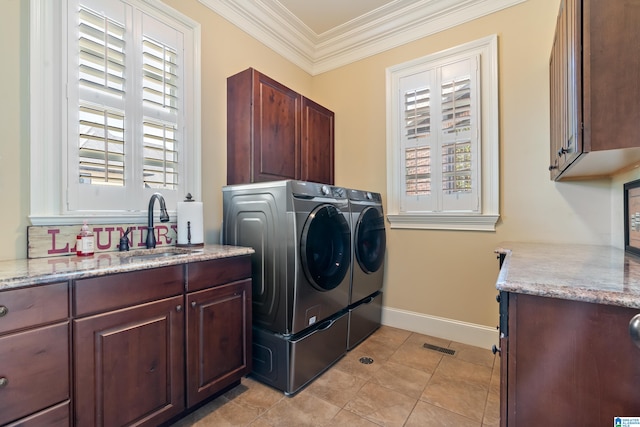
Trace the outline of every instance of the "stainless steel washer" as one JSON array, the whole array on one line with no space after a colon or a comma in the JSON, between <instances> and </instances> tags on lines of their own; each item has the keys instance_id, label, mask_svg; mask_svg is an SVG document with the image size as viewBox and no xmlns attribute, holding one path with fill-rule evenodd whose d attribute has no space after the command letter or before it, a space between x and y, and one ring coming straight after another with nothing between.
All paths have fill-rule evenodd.
<instances>
[{"instance_id":1,"label":"stainless steel washer","mask_svg":"<svg viewBox=\"0 0 640 427\"><path fill-rule=\"evenodd\" d=\"M348 311L351 258L351 236L349 207L345 188L300 181L278 181L257 184L235 185L223 188L224 215L223 243L255 248L252 257L253 344L252 353L253 377L290 395L300 390L347 353Z\"/></svg>"},{"instance_id":2,"label":"stainless steel washer","mask_svg":"<svg viewBox=\"0 0 640 427\"><path fill-rule=\"evenodd\" d=\"M347 308L349 296L351 254L351 234L349 222L349 207L345 188L314 183L288 180L262 183L228 186L223 188L224 220L223 242L227 244L252 247L256 251L252 258L253 278L253 313L254 325L284 335L293 335Z\"/></svg>"}]
</instances>

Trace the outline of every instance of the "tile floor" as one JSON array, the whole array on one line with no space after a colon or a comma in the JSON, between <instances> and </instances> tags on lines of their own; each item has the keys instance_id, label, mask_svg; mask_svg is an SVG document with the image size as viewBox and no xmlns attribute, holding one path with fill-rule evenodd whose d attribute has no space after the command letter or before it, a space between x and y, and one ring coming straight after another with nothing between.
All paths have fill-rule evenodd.
<instances>
[{"instance_id":1,"label":"tile floor","mask_svg":"<svg viewBox=\"0 0 640 427\"><path fill-rule=\"evenodd\" d=\"M499 359L489 350L383 326L303 390L291 398L250 378L244 378L241 384L176 423L171 427L240 426L264 427L273 426L351 426L462 427L486 427L499 425ZM424 342L455 350L455 356L423 348ZM361 364L358 359L365 356L374 359L373 364Z\"/></svg>"}]
</instances>

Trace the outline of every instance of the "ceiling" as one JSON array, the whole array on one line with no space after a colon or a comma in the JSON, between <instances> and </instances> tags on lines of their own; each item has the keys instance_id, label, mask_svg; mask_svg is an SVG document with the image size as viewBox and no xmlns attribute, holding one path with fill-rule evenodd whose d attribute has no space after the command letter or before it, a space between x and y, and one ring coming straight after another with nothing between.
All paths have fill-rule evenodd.
<instances>
[{"instance_id":1,"label":"ceiling","mask_svg":"<svg viewBox=\"0 0 640 427\"><path fill-rule=\"evenodd\" d=\"M357 18L364 19L367 14L381 7L394 2L394 0L324 0L320 1L308 0L279 0L279 3L315 33L318 35L353 20Z\"/></svg>"},{"instance_id":2,"label":"ceiling","mask_svg":"<svg viewBox=\"0 0 640 427\"><path fill-rule=\"evenodd\" d=\"M316 75L365 58L520 3L527 0L241 0L198 0L203 4L312 75Z\"/></svg>"}]
</instances>

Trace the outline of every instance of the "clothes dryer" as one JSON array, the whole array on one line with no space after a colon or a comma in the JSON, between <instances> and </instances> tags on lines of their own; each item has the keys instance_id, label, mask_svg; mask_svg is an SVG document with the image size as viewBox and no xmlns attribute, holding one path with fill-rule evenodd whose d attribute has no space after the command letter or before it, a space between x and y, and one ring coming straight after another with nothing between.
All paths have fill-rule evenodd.
<instances>
[{"instance_id":1,"label":"clothes dryer","mask_svg":"<svg viewBox=\"0 0 640 427\"><path fill-rule=\"evenodd\" d=\"M252 255L253 301L253 325L283 335L294 335L347 308L349 301L350 270L351 260L351 235L348 199L344 188L309 182L287 180L270 182L227 186L223 188L224 221L223 230L223 243L227 244L252 247L256 252Z\"/></svg>"},{"instance_id":2,"label":"clothes dryer","mask_svg":"<svg viewBox=\"0 0 640 427\"><path fill-rule=\"evenodd\" d=\"M386 251L386 235L381 197L379 193L350 189L347 192L349 200L352 231L352 261L348 316L348 350L351 350L377 329L380 325L382 312L382 291L384 272L384 262Z\"/></svg>"},{"instance_id":3,"label":"clothes dryer","mask_svg":"<svg viewBox=\"0 0 640 427\"><path fill-rule=\"evenodd\" d=\"M382 203L380 194L366 191L350 189L347 192L349 201L352 229L352 248L353 252L352 273L352 278L349 303L353 304L371 295L383 287L384 264L386 249L386 235Z\"/></svg>"}]
</instances>

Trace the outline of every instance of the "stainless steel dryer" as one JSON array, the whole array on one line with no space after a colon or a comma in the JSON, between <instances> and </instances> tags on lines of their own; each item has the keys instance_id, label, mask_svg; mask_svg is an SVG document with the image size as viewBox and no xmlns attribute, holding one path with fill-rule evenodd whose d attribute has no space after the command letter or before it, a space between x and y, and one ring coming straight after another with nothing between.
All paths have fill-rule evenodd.
<instances>
[{"instance_id":1,"label":"stainless steel dryer","mask_svg":"<svg viewBox=\"0 0 640 427\"><path fill-rule=\"evenodd\" d=\"M352 230L352 266L349 304L349 316L348 349L352 349L380 326L382 307L382 291L384 272L384 262L386 250L386 235L381 197L379 193L350 189L347 191L349 200Z\"/></svg>"},{"instance_id":2,"label":"stainless steel dryer","mask_svg":"<svg viewBox=\"0 0 640 427\"><path fill-rule=\"evenodd\" d=\"M345 189L316 183L296 181L278 181L264 183L228 186L223 188L224 219L222 243L251 247L256 251L252 256L253 345L252 349L253 377L290 395L297 392L347 353L348 314L351 256L351 236L349 207Z\"/></svg>"}]
</instances>

